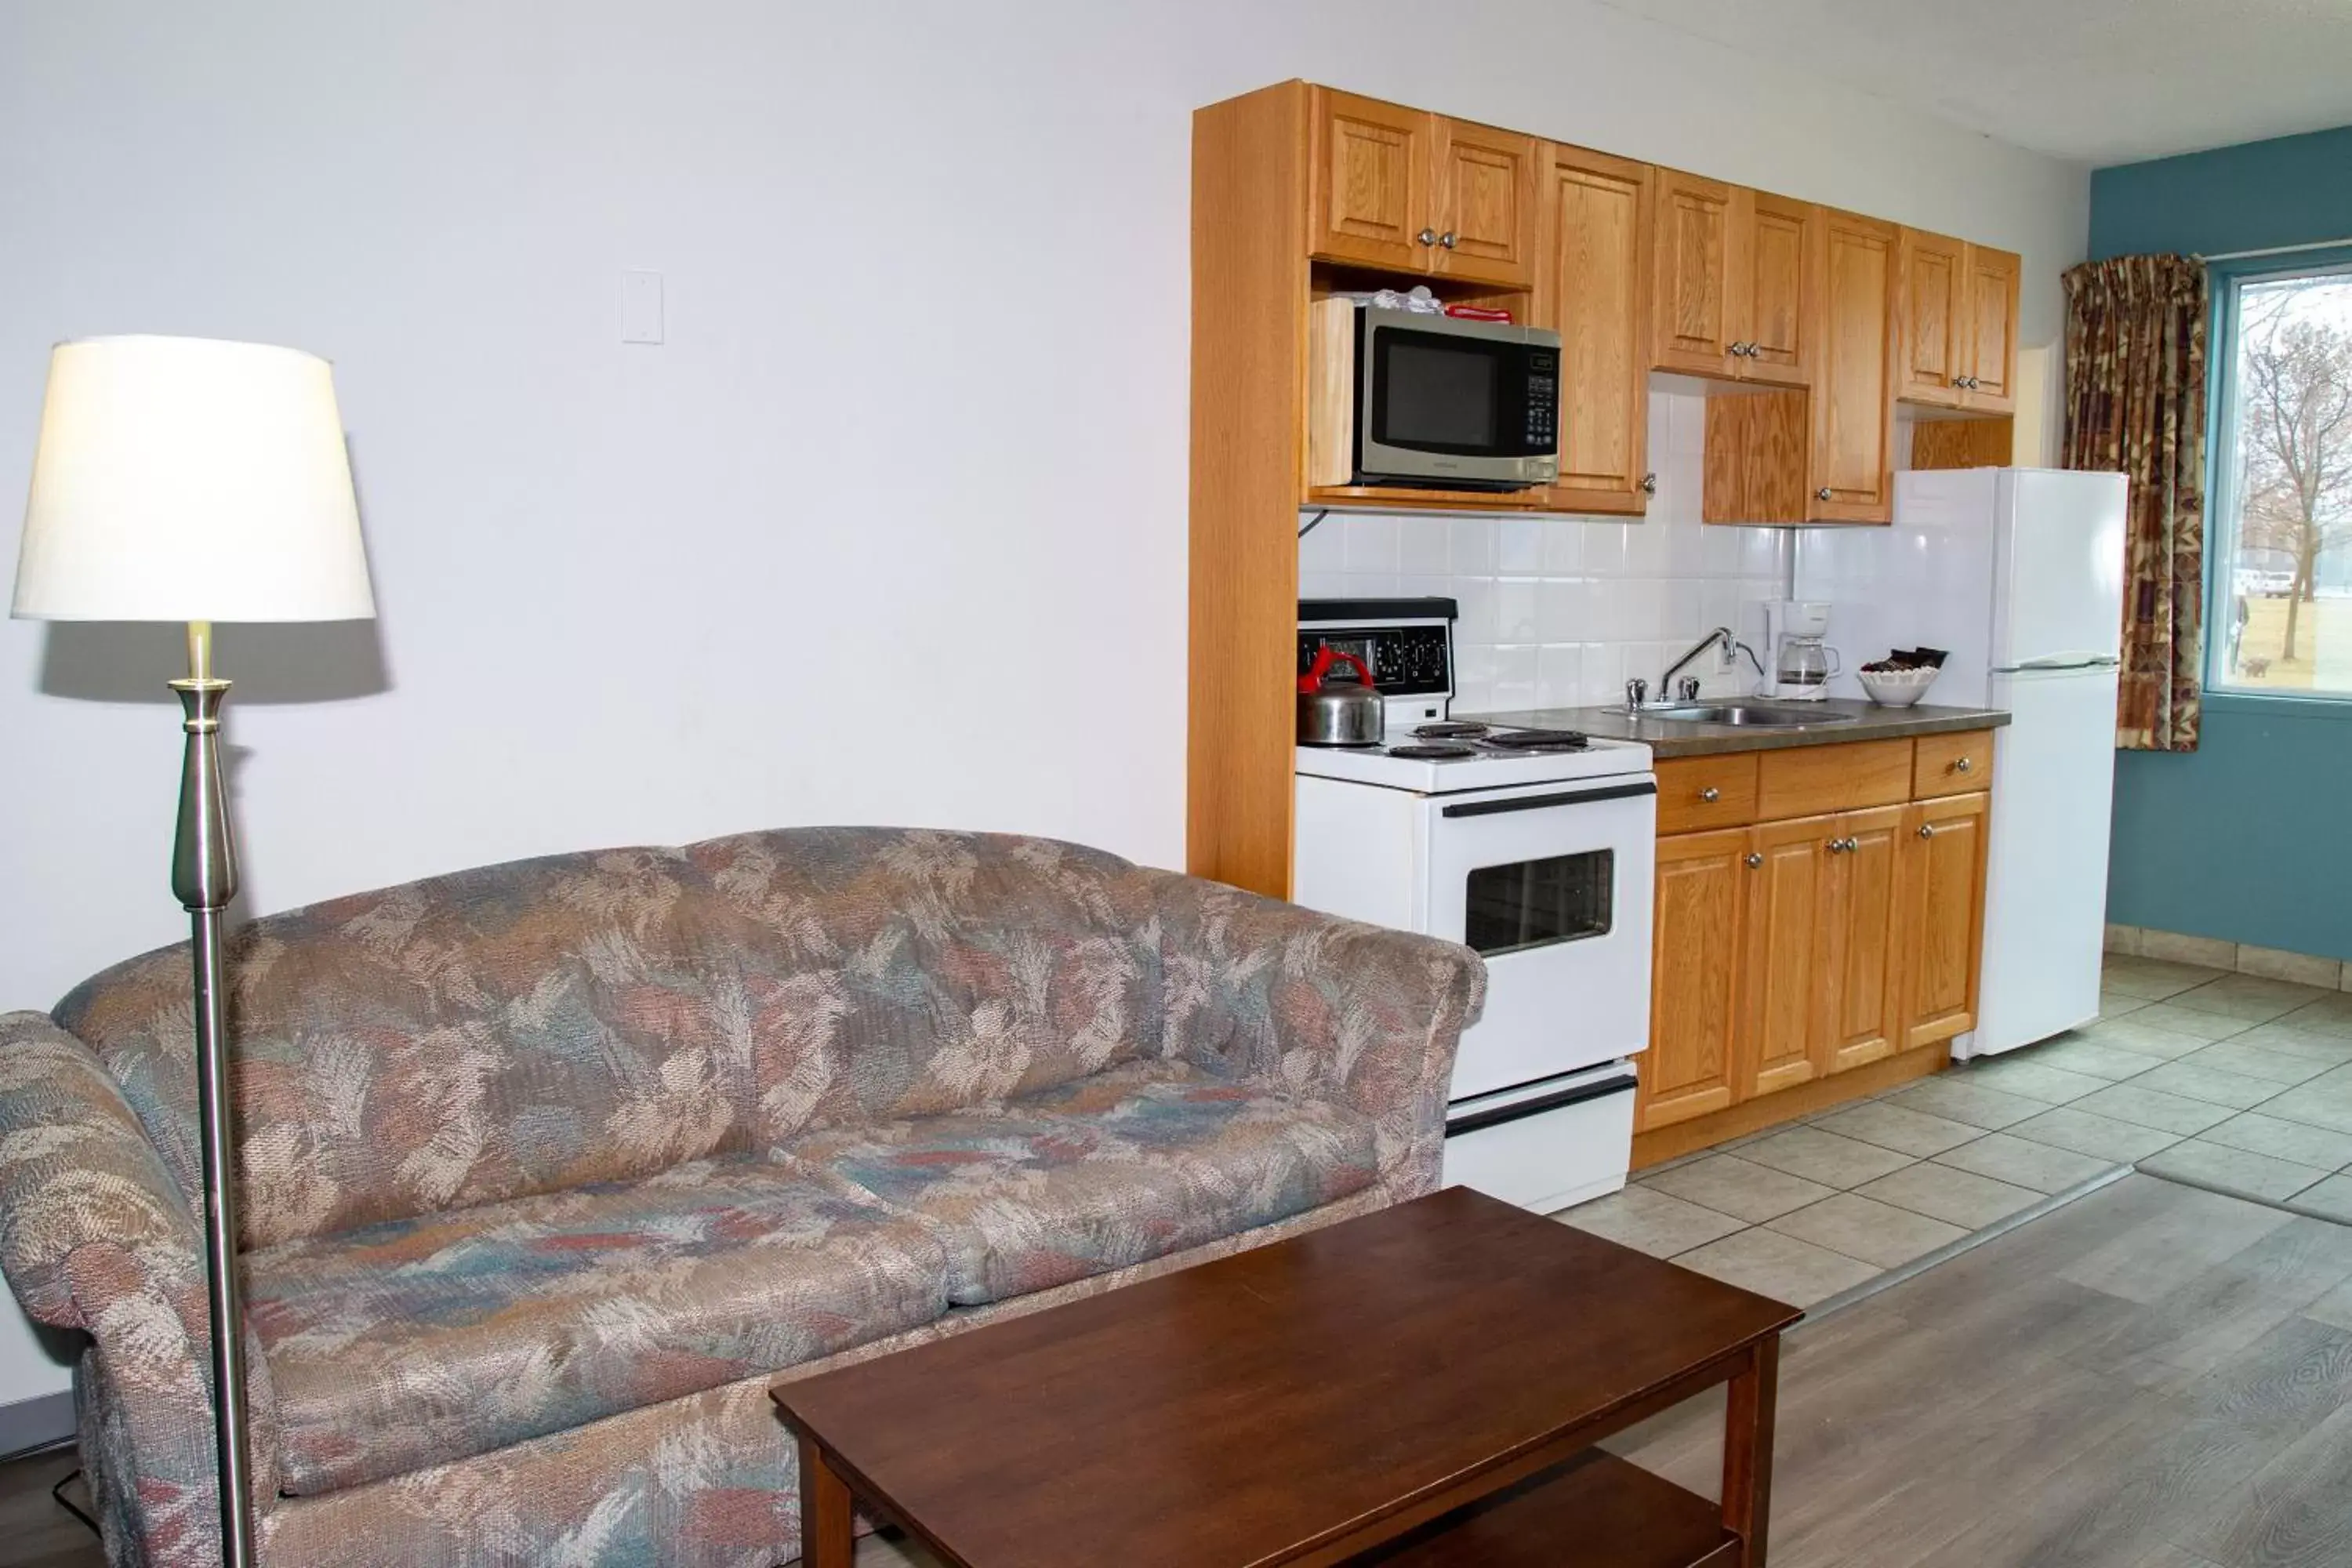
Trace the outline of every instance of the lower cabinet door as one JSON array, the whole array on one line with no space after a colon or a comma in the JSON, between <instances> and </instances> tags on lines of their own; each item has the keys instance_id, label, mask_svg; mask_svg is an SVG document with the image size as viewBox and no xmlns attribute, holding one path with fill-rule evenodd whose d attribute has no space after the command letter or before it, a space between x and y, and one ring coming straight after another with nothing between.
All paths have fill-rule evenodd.
<instances>
[{"instance_id":1,"label":"lower cabinet door","mask_svg":"<svg viewBox=\"0 0 2352 1568\"><path fill-rule=\"evenodd\" d=\"M1826 934L1822 921L1831 851L1840 818L1822 816L1763 824L1752 830L1752 856L1745 897L1738 1099L1771 1093L1808 1081L1821 1070L1814 1048Z\"/></svg>"},{"instance_id":2,"label":"lower cabinet door","mask_svg":"<svg viewBox=\"0 0 2352 1568\"><path fill-rule=\"evenodd\" d=\"M1841 815L1825 867L1821 927L1825 940L1818 1020L1819 1062L1823 1071L1835 1073L1887 1057L1899 1048L1902 966L1895 937L1898 873L1907 807L1891 806Z\"/></svg>"},{"instance_id":3,"label":"lower cabinet door","mask_svg":"<svg viewBox=\"0 0 2352 1568\"><path fill-rule=\"evenodd\" d=\"M1903 968L1901 1019L1905 1049L1945 1041L1974 1026L1979 968L1989 818L1989 795L1978 793L1914 804L1906 810L1898 868L1897 960Z\"/></svg>"},{"instance_id":4,"label":"lower cabinet door","mask_svg":"<svg viewBox=\"0 0 2352 1568\"><path fill-rule=\"evenodd\" d=\"M1653 994L1649 1047L1640 1059L1636 1127L1644 1131L1724 1109L1734 1100L1737 976L1750 835L1744 829L1666 836L1656 840Z\"/></svg>"}]
</instances>

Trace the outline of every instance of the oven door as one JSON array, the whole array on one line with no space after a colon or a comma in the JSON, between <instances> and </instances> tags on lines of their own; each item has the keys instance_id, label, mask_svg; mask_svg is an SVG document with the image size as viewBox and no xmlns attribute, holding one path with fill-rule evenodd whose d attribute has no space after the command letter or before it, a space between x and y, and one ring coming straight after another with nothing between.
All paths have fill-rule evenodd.
<instances>
[{"instance_id":1,"label":"oven door","mask_svg":"<svg viewBox=\"0 0 2352 1568\"><path fill-rule=\"evenodd\" d=\"M1425 931L1472 946L1486 959L1490 984L1482 1019L1463 1037L1450 1093L1454 1100L1484 1094L1632 1055L1646 1048L1650 1001L1656 784L1644 774L1428 797L1423 805L1428 869Z\"/></svg>"}]
</instances>

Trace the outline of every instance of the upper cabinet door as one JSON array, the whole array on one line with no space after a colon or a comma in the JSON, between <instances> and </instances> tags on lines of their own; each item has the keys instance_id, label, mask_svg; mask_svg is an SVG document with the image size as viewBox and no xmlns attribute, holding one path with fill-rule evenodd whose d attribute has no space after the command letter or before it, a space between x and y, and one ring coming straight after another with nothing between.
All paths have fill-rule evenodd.
<instances>
[{"instance_id":1,"label":"upper cabinet door","mask_svg":"<svg viewBox=\"0 0 2352 1568\"><path fill-rule=\"evenodd\" d=\"M1425 112L1318 87L1311 100L1310 245L1316 256L1401 270L1426 271L1435 247L1430 176L1433 117Z\"/></svg>"},{"instance_id":2,"label":"upper cabinet door","mask_svg":"<svg viewBox=\"0 0 2352 1568\"><path fill-rule=\"evenodd\" d=\"M1730 345L1735 341L1734 314L1727 287L1733 263L1735 186L1662 168L1656 171L1651 304L1654 331L1651 363L1654 368L1719 377L1736 374Z\"/></svg>"},{"instance_id":3,"label":"upper cabinet door","mask_svg":"<svg viewBox=\"0 0 2352 1568\"><path fill-rule=\"evenodd\" d=\"M1902 230L1899 273L1901 286L1900 331L1896 394L1904 401L1938 406L1957 406L1969 339L1966 305L1966 246L1960 241L1908 228Z\"/></svg>"},{"instance_id":4,"label":"upper cabinet door","mask_svg":"<svg viewBox=\"0 0 2352 1568\"><path fill-rule=\"evenodd\" d=\"M1742 192L1740 233L1735 232L1733 287L1739 343L1738 372L1743 379L1792 386L1811 385L1816 357L1815 325L1808 310L1809 278L1822 208L1762 193Z\"/></svg>"},{"instance_id":5,"label":"upper cabinet door","mask_svg":"<svg viewBox=\"0 0 2352 1568\"><path fill-rule=\"evenodd\" d=\"M2013 412L2021 263L2016 254L1971 246L1968 253L1968 285L1970 339L1961 406L1993 412Z\"/></svg>"},{"instance_id":6,"label":"upper cabinet door","mask_svg":"<svg viewBox=\"0 0 2352 1568\"><path fill-rule=\"evenodd\" d=\"M1650 166L1575 148L1549 147L1545 205L1549 226L1544 238L1532 321L1559 331L1562 347L1559 470L1550 497L1562 508L1639 514L1645 507L1647 403L1647 289L1654 184Z\"/></svg>"},{"instance_id":7,"label":"upper cabinet door","mask_svg":"<svg viewBox=\"0 0 2352 1568\"><path fill-rule=\"evenodd\" d=\"M1535 280L1538 227L1540 143L1532 138L1459 121L1432 117L1436 150L1435 166L1437 244L1433 250L1434 272L1516 289L1530 287Z\"/></svg>"},{"instance_id":8,"label":"upper cabinet door","mask_svg":"<svg viewBox=\"0 0 2352 1568\"><path fill-rule=\"evenodd\" d=\"M1894 226L1844 213L1823 212L1821 222L1820 355L1811 405L1811 480L1808 514L1811 521L1884 523L1892 521L1892 395L1888 384L1898 242Z\"/></svg>"}]
</instances>

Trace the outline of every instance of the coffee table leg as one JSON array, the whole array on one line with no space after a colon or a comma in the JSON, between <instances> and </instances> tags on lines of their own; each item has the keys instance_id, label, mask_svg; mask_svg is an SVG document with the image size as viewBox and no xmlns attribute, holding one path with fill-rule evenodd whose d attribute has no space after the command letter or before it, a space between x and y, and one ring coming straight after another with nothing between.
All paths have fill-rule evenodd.
<instances>
[{"instance_id":1,"label":"coffee table leg","mask_svg":"<svg viewBox=\"0 0 2352 1568\"><path fill-rule=\"evenodd\" d=\"M844 1479L830 1466L818 1445L804 1433L798 1437L802 1530L801 1555L803 1568L852 1568L855 1546L851 1491Z\"/></svg>"},{"instance_id":2,"label":"coffee table leg","mask_svg":"<svg viewBox=\"0 0 2352 1568\"><path fill-rule=\"evenodd\" d=\"M1740 1568L1765 1568L1780 1337L1775 1333L1756 1345L1748 1366L1728 1383L1722 1498L1724 1523L1746 1542Z\"/></svg>"}]
</instances>

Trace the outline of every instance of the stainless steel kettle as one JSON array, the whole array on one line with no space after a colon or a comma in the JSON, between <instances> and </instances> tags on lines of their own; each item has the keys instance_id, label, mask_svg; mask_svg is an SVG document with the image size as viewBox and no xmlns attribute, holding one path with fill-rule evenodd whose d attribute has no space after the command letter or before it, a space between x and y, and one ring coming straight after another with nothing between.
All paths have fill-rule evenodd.
<instances>
[{"instance_id":1,"label":"stainless steel kettle","mask_svg":"<svg viewBox=\"0 0 2352 1568\"><path fill-rule=\"evenodd\" d=\"M1365 662L1358 655L1326 646L1319 650L1309 670L1298 677L1297 702L1297 739L1300 744L1324 746L1373 746L1384 740L1385 706ZM1338 666L1352 666L1352 674L1345 679L1333 679Z\"/></svg>"}]
</instances>

